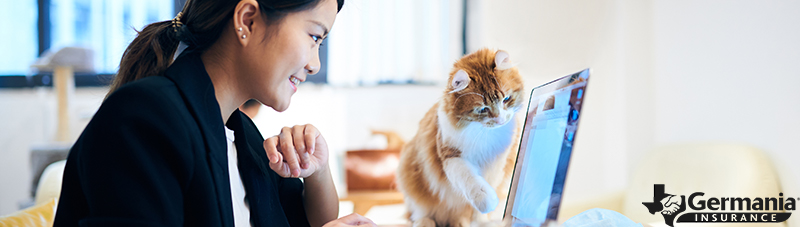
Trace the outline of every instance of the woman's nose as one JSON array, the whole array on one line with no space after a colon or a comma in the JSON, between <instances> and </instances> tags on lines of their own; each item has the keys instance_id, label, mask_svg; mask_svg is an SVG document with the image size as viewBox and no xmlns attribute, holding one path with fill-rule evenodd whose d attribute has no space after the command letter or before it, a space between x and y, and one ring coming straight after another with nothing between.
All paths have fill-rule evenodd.
<instances>
[{"instance_id":1,"label":"woman's nose","mask_svg":"<svg viewBox=\"0 0 800 227\"><path fill-rule=\"evenodd\" d=\"M306 70L309 75L314 75L318 73L320 68L319 52L315 52L313 55L313 58L308 63L305 67Z\"/></svg>"}]
</instances>

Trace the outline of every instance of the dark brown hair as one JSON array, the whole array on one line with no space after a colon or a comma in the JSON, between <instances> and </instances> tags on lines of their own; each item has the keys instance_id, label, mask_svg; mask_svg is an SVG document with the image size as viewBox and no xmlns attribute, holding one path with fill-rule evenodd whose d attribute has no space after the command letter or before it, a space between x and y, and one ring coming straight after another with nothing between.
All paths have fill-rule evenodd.
<instances>
[{"instance_id":1,"label":"dark brown hair","mask_svg":"<svg viewBox=\"0 0 800 227\"><path fill-rule=\"evenodd\" d=\"M145 77L162 74L172 62L172 58L181 40L188 45L188 49L201 52L205 50L217 41L228 22L233 16L233 11L240 0L188 0L181 11L182 15L179 19L181 26L173 26L173 20L155 22L144 27L126 49L121 60L118 72L110 86L109 95L125 84ZM273 24L280 21L288 14L313 8L323 0L257 0L261 11L266 17L267 24ZM344 0L337 0L338 7L337 11L342 9Z\"/></svg>"}]
</instances>

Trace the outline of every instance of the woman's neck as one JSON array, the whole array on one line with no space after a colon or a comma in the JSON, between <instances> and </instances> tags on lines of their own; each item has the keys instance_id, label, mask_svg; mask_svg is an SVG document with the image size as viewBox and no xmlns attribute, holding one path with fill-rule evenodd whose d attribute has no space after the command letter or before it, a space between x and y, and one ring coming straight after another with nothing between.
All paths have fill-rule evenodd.
<instances>
[{"instance_id":1,"label":"woman's neck","mask_svg":"<svg viewBox=\"0 0 800 227\"><path fill-rule=\"evenodd\" d=\"M225 54L231 52L219 51L224 48L214 45L201 55L205 68L211 79L214 89L216 98L220 108L221 116L223 123L226 123L232 114L246 99L238 87L235 68L231 57ZM217 42L218 44L223 42Z\"/></svg>"}]
</instances>

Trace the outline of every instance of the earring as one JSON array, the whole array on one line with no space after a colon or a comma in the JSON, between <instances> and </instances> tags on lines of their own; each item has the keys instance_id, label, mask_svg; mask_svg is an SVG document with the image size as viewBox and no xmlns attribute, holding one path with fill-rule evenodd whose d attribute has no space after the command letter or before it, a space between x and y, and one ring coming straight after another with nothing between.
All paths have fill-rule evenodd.
<instances>
[{"instance_id":1,"label":"earring","mask_svg":"<svg viewBox=\"0 0 800 227\"><path fill-rule=\"evenodd\" d=\"M243 30L240 26L237 30L239 32L241 32Z\"/></svg>"},{"instance_id":2,"label":"earring","mask_svg":"<svg viewBox=\"0 0 800 227\"><path fill-rule=\"evenodd\" d=\"M246 37L246 35L242 35L242 39L245 39Z\"/></svg>"}]
</instances>

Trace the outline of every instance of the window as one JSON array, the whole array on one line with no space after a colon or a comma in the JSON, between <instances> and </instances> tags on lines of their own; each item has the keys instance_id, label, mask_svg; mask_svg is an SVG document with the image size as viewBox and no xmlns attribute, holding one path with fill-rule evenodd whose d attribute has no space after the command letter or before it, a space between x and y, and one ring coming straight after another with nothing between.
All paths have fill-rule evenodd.
<instances>
[{"instance_id":1,"label":"window","mask_svg":"<svg viewBox=\"0 0 800 227\"><path fill-rule=\"evenodd\" d=\"M82 46L94 50L94 65L97 73L114 74L118 68L120 59L126 47L136 36L136 30L141 30L149 23L171 19L174 15L174 2L170 0L116 0L112 1L100 0L50 0L50 30L51 34L50 49L57 50L65 46Z\"/></svg>"},{"instance_id":2,"label":"window","mask_svg":"<svg viewBox=\"0 0 800 227\"><path fill-rule=\"evenodd\" d=\"M370 85L386 83L440 83L445 80L453 62L464 53L463 35L465 0L415 1L389 0L385 1L349 0L340 14L329 39L320 50L322 68L317 76L310 78L315 82L347 86ZM33 74L29 66L38 58L42 50L56 50L68 46L81 46L94 50L93 64L95 72L76 76L76 86L103 86L117 70L123 52L136 35L136 31L153 22L172 19L186 0L15 0L0 2L0 43L14 45L0 45L0 87L19 87L48 86L50 82L47 73ZM103 75L105 79L99 79L98 75Z\"/></svg>"},{"instance_id":3,"label":"window","mask_svg":"<svg viewBox=\"0 0 800 227\"><path fill-rule=\"evenodd\" d=\"M174 15L175 1L171 0L16 0L0 2L0 26L4 32L0 39L0 43L14 45L0 45L0 75L27 75L31 72L29 67L39 56L39 49L57 50L66 46L82 46L94 50L94 64L96 73L103 74L113 74L117 70L121 56L127 46L137 34L135 30L140 30L146 25L153 22L171 19ZM39 12L49 13L41 18L50 18L39 26Z\"/></svg>"},{"instance_id":4,"label":"window","mask_svg":"<svg viewBox=\"0 0 800 227\"><path fill-rule=\"evenodd\" d=\"M463 2L452 0L438 1L376 0L347 0L337 18L329 37L328 82L333 85L344 86L352 86L400 83L441 84L446 81L453 62L462 55Z\"/></svg>"},{"instance_id":5,"label":"window","mask_svg":"<svg viewBox=\"0 0 800 227\"><path fill-rule=\"evenodd\" d=\"M37 8L37 0L14 0L12 1L0 1L0 31L2 31L2 35L0 35L0 52L0 75L25 75L28 71L28 66L35 60L38 55Z\"/></svg>"}]
</instances>

